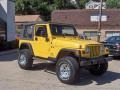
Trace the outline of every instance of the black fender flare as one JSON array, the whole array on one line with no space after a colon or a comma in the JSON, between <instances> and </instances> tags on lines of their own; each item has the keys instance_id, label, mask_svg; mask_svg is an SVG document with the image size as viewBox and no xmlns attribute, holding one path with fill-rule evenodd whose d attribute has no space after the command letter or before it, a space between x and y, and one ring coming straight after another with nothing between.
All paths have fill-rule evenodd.
<instances>
[{"instance_id":1,"label":"black fender flare","mask_svg":"<svg viewBox=\"0 0 120 90\"><path fill-rule=\"evenodd\" d=\"M32 50L32 45L29 43L21 43L20 48L19 46L19 50L24 49L29 49L32 55L34 55L33 48Z\"/></svg>"},{"instance_id":2,"label":"black fender flare","mask_svg":"<svg viewBox=\"0 0 120 90\"><path fill-rule=\"evenodd\" d=\"M61 55L61 53L64 57L66 54L73 54L75 57L80 58L80 51L79 50L69 49L61 49L58 54L57 57L57 61Z\"/></svg>"}]
</instances>

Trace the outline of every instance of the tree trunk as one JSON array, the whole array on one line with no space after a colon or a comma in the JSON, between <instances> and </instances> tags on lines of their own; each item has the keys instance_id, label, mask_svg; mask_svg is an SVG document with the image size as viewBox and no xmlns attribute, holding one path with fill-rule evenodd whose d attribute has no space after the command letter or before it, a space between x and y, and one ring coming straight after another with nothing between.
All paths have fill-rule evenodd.
<instances>
[{"instance_id":1,"label":"tree trunk","mask_svg":"<svg viewBox=\"0 0 120 90\"><path fill-rule=\"evenodd\" d=\"M77 8L80 9L80 0L75 0L76 2Z\"/></svg>"}]
</instances>

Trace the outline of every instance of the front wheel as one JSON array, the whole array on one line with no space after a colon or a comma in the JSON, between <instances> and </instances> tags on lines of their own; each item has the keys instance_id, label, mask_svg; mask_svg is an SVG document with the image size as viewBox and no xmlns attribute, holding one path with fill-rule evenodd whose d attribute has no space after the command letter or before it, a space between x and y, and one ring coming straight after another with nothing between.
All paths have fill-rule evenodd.
<instances>
[{"instance_id":1,"label":"front wheel","mask_svg":"<svg viewBox=\"0 0 120 90\"><path fill-rule=\"evenodd\" d=\"M78 78L79 74L79 65L76 59L70 56L65 56L67 57L62 58L59 60L58 61L56 67L56 72L58 79L62 82L66 84L74 84Z\"/></svg>"},{"instance_id":2,"label":"front wheel","mask_svg":"<svg viewBox=\"0 0 120 90\"><path fill-rule=\"evenodd\" d=\"M106 63L95 64L97 65L92 65L89 70L90 73L97 76L103 75L107 70L108 68L108 62L104 62Z\"/></svg>"},{"instance_id":3,"label":"front wheel","mask_svg":"<svg viewBox=\"0 0 120 90\"><path fill-rule=\"evenodd\" d=\"M33 62L32 55L28 49L22 49L24 50L20 50L18 61L18 63L20 67L21 68L27 70L31 69L32 67Z\"/></svg>"}]
</instances>

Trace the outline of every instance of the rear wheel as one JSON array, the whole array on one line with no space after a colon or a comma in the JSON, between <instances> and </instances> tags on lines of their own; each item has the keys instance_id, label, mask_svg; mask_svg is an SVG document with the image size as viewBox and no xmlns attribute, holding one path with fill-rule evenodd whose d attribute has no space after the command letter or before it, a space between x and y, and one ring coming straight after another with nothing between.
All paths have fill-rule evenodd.
<instances>
[{"instance_id":1,"label":"rear wheel","mask_svg":"<svg viewBox=\"0 0 120 90\"><path fill-rule=\"evenodd\" d=\"M98 76L102 75L107 71L108 67L108 62L103 63L94 65L93 65L90 67L89 72L94 75Z\"/></svg>"},{"instance_id":2,"label":"rear wheel","mask_svg":"<svg viewBox=\"0 0 120 90\"><path fill-rule=\"evenodd\" d=\"M60 81L66 84L73 84L77 81L75 80L78 80L79 72L79 65L76 59L70 56L65 56L67 57L62 58L57 62L56 69L57 76Z\"/></svg>"},{"instance_id":3,"label":"rear wheel","mask_svg":"<svg viewBox=\"0 0 120 90\"><path fill-rule=\"evenodd\" d=\"M18 61L18 63L20 67L21 68L27 70L31 69L33 64L32 54L31 54L29 49L24 49L20 50Z\"/></svg>"}]
</instances>

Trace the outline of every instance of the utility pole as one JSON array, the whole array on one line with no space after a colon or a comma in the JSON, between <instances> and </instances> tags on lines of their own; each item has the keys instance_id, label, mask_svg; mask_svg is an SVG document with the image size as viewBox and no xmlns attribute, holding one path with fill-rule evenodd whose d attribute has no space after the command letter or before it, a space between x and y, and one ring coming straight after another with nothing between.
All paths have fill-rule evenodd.
<instances>
[{"instance_id":1,"label":"utility pole","mask_svg":"<svg viewBox=\"0 0 120 90\"><path fill-rule=\"evenodd\" d=\"M103 0L100 0L100 4L99 15L99 16L98 29L98 40L96 41L100 42L101 34L101 29L102 17L102 12Z\"/></svg>"}]
</instances>

